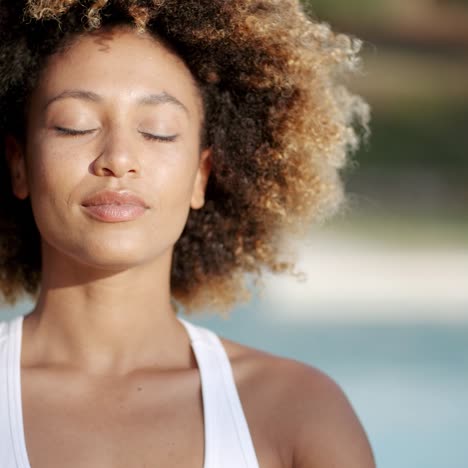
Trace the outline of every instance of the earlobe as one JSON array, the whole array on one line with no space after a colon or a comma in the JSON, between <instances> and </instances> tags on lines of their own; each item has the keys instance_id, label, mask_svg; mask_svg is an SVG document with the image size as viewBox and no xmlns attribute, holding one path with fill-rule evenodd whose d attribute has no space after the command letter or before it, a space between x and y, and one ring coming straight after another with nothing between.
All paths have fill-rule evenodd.
<instances>
[{"instance_id":1,"label":"earlobe","mask_svg":"<svg viewBox=\"0 0 468 468\"><path fill-rule=\"evenodd\" d=\"M5 152L7 161L10 171L11 184L14 195L18 198L22 200L26 199L29 194L27 179L25 159L24 151L22 145L18 142L16 138L8 134L5 139Z\"/></svg>"},{"instance_id":2,"label":"earlobe","mask_svg":"<svg viewBox=\"0 0 468 468\"><path fill-rule=\"evenodd\" d=\"M192 209L199 209L203 207L205 200L205 193L208 180L211 169L211 162L212 154L211 147L207 149L203 150L200 156L200 160L198 169L195 181L190 205Z\"/></svg>"}]
</instances>

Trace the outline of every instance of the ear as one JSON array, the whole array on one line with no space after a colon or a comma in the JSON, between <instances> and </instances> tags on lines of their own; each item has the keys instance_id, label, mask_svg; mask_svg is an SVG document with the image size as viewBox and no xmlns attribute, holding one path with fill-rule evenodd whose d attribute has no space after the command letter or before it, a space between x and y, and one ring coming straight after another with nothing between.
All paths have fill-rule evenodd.
<instances>
[{"instance_id":1,"label":"ear","mask_svg":"<svg viewBox=\"0 0 468 468\"><path fill-rule=\"evenodd\" d=\"M205 197L205 193L206 187L211 169L211 148L203 150L200 156L200 160L194 184L191 201L190 205L192 209L199 209L204 206Z\"/></svg>"},{"instance_id":2,"label":"ear","mask_svg":"<svg viewBox=\"0 0 468 468\"><path fill-rule=\"evenodd\" d=\"M15 196L22 200L28 197L29 193L26 170L25 154L23 147L16 138L10 135L7 135L4 142L5 146L5 152L7 161L10 171L11 185Z\"/></svg>"}]
</instances>

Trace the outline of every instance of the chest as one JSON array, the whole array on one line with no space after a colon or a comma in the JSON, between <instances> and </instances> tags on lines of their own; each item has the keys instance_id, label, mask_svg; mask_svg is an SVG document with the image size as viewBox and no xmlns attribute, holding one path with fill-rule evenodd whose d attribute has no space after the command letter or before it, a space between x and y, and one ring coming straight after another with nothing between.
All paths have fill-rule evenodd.
<instances>
[{"instance_id":1,"label":"chest","mask_svg":"<svg viewBox=\"0 0 468 468\"><path fill-rule=\"evenodd\" d=\"M199 377L194 373L153 378L143 378L120 385L107 384L96 387L72 378L66 379L62 376L44 378L36 373L24 371L22 376L23 384L22 404L25 441L31 468L61 468L65 466L71 468L118 468L159 467L202 468L204 457L204 434L203 409Z\"/></svg>"}]
</instances>

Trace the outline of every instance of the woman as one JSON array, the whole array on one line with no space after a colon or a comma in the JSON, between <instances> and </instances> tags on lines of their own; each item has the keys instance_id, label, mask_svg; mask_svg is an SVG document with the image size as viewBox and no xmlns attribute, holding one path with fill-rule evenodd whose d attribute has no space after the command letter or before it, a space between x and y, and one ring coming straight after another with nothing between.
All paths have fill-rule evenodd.
<instances>
[{"instance_id":1,"label":"woman","mask_svg":"<svg viewBox=\"0 0 468 468\"><path fill-rule=\"evenodd\" d=\"M354 114L365 118L366 106L334 83L335 70L354 62L357 45L308 20L295 0L78 1L0 1L0 99L3 146L1 198L1 285L4 297L12 304L23 291L36 296L35 308L26 317L0 323L0 457L2 468L109 467L229 467L368 468L375 466L367 438L351 406L336 383L317 369L242 346L175 317L175 308L221 310L246 297L245 273L258 274L263 267L279 273L293 267L282 259L278 243L283 233L332 212L342 197L337 171L358 139L351 126Z\"/></svg>"}]
</instances>

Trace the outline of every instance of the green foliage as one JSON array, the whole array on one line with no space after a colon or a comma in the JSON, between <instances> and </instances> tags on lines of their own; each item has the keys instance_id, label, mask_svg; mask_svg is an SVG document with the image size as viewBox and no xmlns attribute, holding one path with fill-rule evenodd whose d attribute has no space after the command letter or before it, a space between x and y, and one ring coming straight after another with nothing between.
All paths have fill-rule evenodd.
<instances>
[{"instance_id":1,"label":"green foliage","mask_svg":"<svg viewBox=\"0 0 468 468\"><path fill-rule=\"evenodd\" d=\"M411 109L401 109L399 113L381 113L373 115L372 124L372 134L368 148L363 149L357 157L361 164L400 166L407 165L438 170L462 170L468 172L468 120L467 103L462 104L458 107L437 107L423 106Z\"/></svg>"},{"instance_id":2,"label":"green foliage","mask_svg":"<svg viewBox=\"0 0 468 468\"><path fill-rule=\"evenodd\" d=\"M463 6L468 7L468 0L445 0L445 3L450 4L459 5Z\"/></svg>"},{"instance_id":3,"label":"green foliage","mask_svg":"<svg viewBox=\"0 0 468 468\"><path fill-rule=\"evenodd\" d=\"M327 19L339 16L350 16L354 17L361 16L374 16L385 10L386 4L389 4L384 0L355 0L351 2L348 0L301 0L307 11L313 15Z\"/></svg>"}]
</instances>

